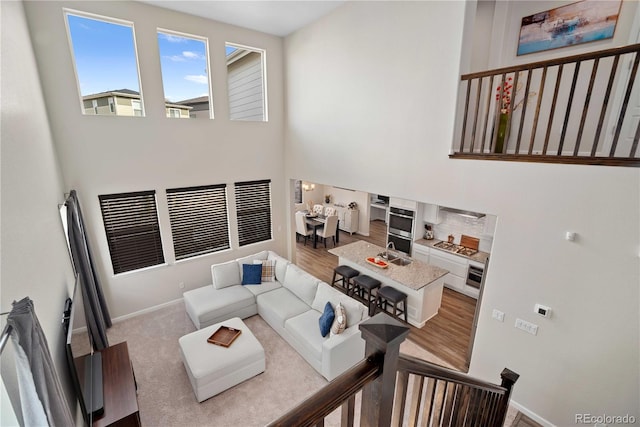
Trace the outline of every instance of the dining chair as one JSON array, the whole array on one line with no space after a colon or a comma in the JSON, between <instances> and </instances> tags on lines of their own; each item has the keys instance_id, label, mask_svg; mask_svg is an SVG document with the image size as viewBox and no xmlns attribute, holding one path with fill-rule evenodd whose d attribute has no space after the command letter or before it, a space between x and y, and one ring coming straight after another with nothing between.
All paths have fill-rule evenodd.
<instances>
[{"instance_id":1,"label":"dining chair","mask_svg":"<svg viewBox=\"0 0 640 427\"><path fill-rule=\"evenodd\" d=\"M313 207L313 213L315 213L319 215L323 215L324 213L324 206L320 204L315 204Z\"/></svg>"},{"instance_id":2,"label":"dining chair","mask_svg":"<svg viewBox=\"0 0 640 427\"><path fill-rule=\"evenodd\" d=\"M324 213L324 215L328 217L329 216L337 215L337 212L335 208L333 207L326 207Z\"/></svg>"},{"instance_id":3,"label":"dining chair","mask_svg":"<svg viewBox=\"0 0 640 427\"><path fill-rule=\"evenodd\" d=\"M306 241L309 236L313 235L314 231L308 228L305 219L305 214L302 212L295 212L296 236L296 241L298 241L300 235L304 237L304 244L306 247Z\"/></svg>"},{"instance_id":4,"label":"dining chair","mask_svg":"<svg viewBox=\"0 0 640 427\"><path fill-rule=\"evenodd\" d=\"M338 220L338 215L332 215L326 217L323 229L317 231L317 235L323 238L325 248L326 246L326 238L333 237L334 248L336 244L336 236Z\"/></svg>"}]
</instances>

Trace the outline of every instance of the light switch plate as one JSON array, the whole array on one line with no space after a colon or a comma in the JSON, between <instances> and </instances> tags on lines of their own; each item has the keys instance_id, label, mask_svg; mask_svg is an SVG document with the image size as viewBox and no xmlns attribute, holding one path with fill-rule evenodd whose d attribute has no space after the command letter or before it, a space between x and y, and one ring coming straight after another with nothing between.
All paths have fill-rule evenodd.
<instances>
[{"instance_id":1,"label":"light switch plate","mask_svg":"<svg viewBox=\"0 0 640 427\"><path fill-rule=\"evenodd\" d=\"M534 324L518 318L515 323L515 327L529 333L533 335L537 335L538 325Z\"/></svg>"},{"instance_id":2,"label":"light switch plate","mask_svg":"<svg viewBox=\"0 0 640 427\"><path fill-rule=\"evenodd\" d=\"M501 311L496 309L493 309L492 316L492 318L500 322L503 322L504 320L504 312Z\"/></svg>"}]
</instances>

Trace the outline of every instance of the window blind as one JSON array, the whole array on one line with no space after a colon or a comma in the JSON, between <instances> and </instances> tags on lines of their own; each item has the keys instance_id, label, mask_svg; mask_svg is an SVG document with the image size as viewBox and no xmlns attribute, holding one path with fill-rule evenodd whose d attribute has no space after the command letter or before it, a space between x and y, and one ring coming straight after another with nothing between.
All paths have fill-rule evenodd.
<instances>
[{"instance_id":1,"label":"window blind","mask_svg":"<svg viewBox=\"0 0 640 427\"><path fill-rule=\"evenodd\" d=\"M176 260L183 259L230 248L226 193L226 184L184 188L167 189L167 199Z\"/></svg>"},{"instance_id":2,"label":"window blind","mask_svg":"<svg viewBox=\"0 0 640 427\"><path fill-rule=\"evenodd\" d=\"M147 267L164 263L164 258L160 233L155 196L155 191L138 192L104 195L100 195L99 199L113 268L115 274Z\"/></svg>"},{"instance_id":3,"label":"window blind","mask_svg":"<svg viewBox=\"0 0 640 427\"><path fill-rule=\"evenodd\" d=\"M271 194L270 190L271 180L240 182L235 183L235 191L239 244L241 246L262 241L270 240L272 236L271 209Z\"/></svg>"}]
</instances>

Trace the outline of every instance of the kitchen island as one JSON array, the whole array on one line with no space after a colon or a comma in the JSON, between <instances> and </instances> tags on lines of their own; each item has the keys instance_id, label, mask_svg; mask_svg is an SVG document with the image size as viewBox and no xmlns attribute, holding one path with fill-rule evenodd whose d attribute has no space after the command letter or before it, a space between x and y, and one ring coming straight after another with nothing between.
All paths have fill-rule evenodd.
<instances>
[{"instance_id":1,"label":"kitchen island","mask_svg":"<svg viewBox=\"0 0 640 427\"><path fill-rule=\"evenodd\" d=\"M365 260L369 257L376 257L379 253L384 252L385 248L364 241L360 241L332 249L328 253L338 256L340 265L347 265L382 282L382 286L391 286L407 294L408 323L420 328L431 318L437 314L441 304L444 280L447 270L413 259L411 263L403 266L390 263L387 268L378 268Z\"/></svg>"}]
</instances>

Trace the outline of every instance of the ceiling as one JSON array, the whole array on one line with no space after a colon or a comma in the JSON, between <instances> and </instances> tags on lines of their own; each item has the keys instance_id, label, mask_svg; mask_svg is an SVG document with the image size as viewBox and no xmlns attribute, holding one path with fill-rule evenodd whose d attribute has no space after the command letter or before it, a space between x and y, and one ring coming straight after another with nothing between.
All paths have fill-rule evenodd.
<instances>
[{"instance_id":1,"label":"ceiling","mask_svg":"<svg viewBox=\"0 0 640 427\"><path fill-rule=\"evenodd\" d=\"M345 0L315 1L220 1L210 0L206 1L200 0L190 1L168 0L140 0L140 1L160 7L226 23L278 36L284 37L327 14L343 4Z\"/></svg>"}]
</instances>

